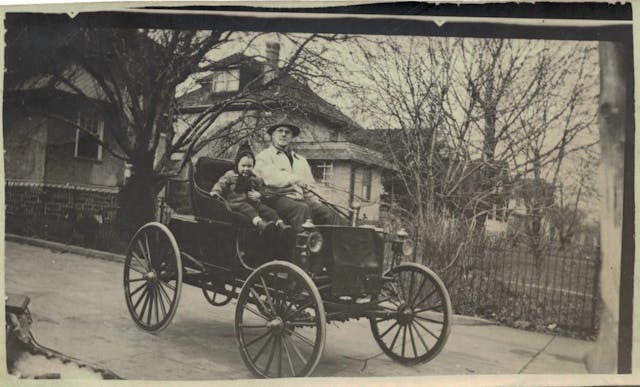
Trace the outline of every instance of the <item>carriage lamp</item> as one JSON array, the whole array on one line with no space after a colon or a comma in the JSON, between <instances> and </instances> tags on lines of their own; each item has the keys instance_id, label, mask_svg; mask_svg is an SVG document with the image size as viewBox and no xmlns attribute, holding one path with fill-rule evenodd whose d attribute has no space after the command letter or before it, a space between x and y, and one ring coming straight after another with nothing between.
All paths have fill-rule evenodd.
<instances>
[{"instance_id":1,"label":"carriage lamp","mask_svg":"<svg viewBox=\"0 0 640 387\"><path fill-rule=\"evenodd\" d=\"M320 240L318 248L314 245L318 244L317 237L311 238L312 234L314 234L315 225L312 223L311 219L307 219L302 225L302 231L297 234L296 239L296 257L298 265L305 270L309 270L309 253L316 252L312 249L316 249L319 251L322 245L322 240Z\"/></svg>"},{"instance_id":2,"label":"carriage lamp","mask_svg":"<svg viewBox=\"0 0 640 387\"><path fill-rule=\"evenodd\" d=\"M415 248L415 242L411 239L406 238L403 242L402 240L402 254L406 256L410 256L413 255Z\"/></svg>"},{"instance_id":3,"label":"carriage lamp","mask_svg":"<svg viewBox=\"0 0 640 387\"><path fill-rule=\"evenodd\" d=\"M321 233L317 231L314 231L309 234L307 241L307 246L310 252L313 253L318 253L321 249L323 245L323 237Z\"/></svg>"},{"instance_id":4,"label":"carriage lamp","mask_svg":"<svg viewBox=\"0 0 640 387\"><path fill-rule=\"evenodd\" d=\"M302 225L301 227L306 231L310 231L314 229L315 227L316 226L312 223L311 219L307 219Z\"/></svg>"},{"instance_id":5,"label":"carriage lamp","mask_svg":"<svg viewBox=\"0 0 640 387\"><path fill-rule=\"evenodd\" d=\"M405 229L404 228L400 228L400 230L398 230L396 234L398 238L403 239L407 238L409 235Z\"/></svg>"},{"instance_id":6,"label":"carriage lamp","mask_svg":"<svg viewBox=\"0 0 640 387\"><path fill-rule=\"evenodd\" d=\"M405 256L409 256L412 255L415 249L415 245L414 241L408 238L409 234L404 228L400 228L396 233L397 239L392 242L392 249L395 254L401 254Z\"/></svg>"}]
</instances>

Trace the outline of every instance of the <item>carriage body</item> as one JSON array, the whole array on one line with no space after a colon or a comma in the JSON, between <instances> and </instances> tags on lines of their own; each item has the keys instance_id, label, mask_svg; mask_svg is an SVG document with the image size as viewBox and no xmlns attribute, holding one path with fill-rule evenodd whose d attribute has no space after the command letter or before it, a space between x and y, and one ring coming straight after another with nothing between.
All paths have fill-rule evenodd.
<instances>
[{"instance_id":1,"label":"carriage body","mask_svg":"<svg viewBox=\"0 0 640 387\"><path fill-rule=\"evenodd\" d=\"M260 235L242 215L230 212L219 202L209 197L208 193L212 186L226 171L232 168L232 164L224 160L204 158L200 158L194 169L187 165L185 177L170 184L170 196L177 196L174 191L183 191L182 203L178 204L179 199L171 198L173 207L184 208L186 213L172 216L169 226L182 252L199 262L194 265L193 259L182 260L186 267L199 268L200 264L208 268L208 273L216 277L217 283L234 282L236 278L243 278L260 265L276 259L294 262L308 271L312 265L319 264L324 273L314 275L325 283L330 282L330 292L322 291L323 295L334 297L345 297L357 298L375 295L380 290L385 248L383 234L371 228L359 227L319 225L298 235L275 236L271 235ZM311 252L306 243L311 232L321 233L323 243L319 252ZM185 206L184 201L190 202Z\"/></svg>"},{"instance_id":2,"label":"carriage body","mask_svg":"<svg viewBox=\"0 0 640 387\"><path fill-rule=\"evenodd\" d=\"M255 229L236 226L228 223L182 215L175 215L170 220L168 226L174 236L183 256L182 263L188 273L199 273L193 277L188 275L182 280L186 283L201 287L207 281L218 284L233 284L239 279L244 279L256 268L265 263L275 260L291 261L309 272L314 265L318 268L311 275L314 281L322 284L321 293L323 297L329 300L337 298L357 300L361 298L375 296L379 293L383 282L384 242L382 235L370 228L319 225L312 230L322 236L322 245L319 251L311 252L305 242L311 232L304 232L294 238L282 238L277 244L273 243L273 236L260 235ZM204 268L206 276L199 272ZM297 244L300 239L303 243Z\"/></svg>"},{"instance_id":3,"label":"carriage body","mask_svg":"<svg viewBox=\"0 0 640 387\"><path fill-rule=\"evenodd\" d=\"M189 164L184 175L169 185L169 204L178 210L165 225L153 222L144 226L132 238L125 263L124 283L126 300L131 315L138 326L149 331L161 330L169 324L177 308L182 283L200 287L209 304L222 306L237 298L235 333L242 359L254 374L261 377L310 375L318 362L324 346L327 321L346 321L353 318L369 318L374 338L385 353L393 359L406 364L416 364L430 360L443 348L450 331L451 304L444 285L432 271L418 264L403 264L384 271L385 262L391 261L384 254L401 254L403 241L372 228L328 225L310 225L298 233L259 234L246 218L230 211L221 203L208 195L211 185L232 166L226 161L201 158L193 169ZM280 355L279 367L271 366L277 347ZM257 329L266 331L259 336L252 336ZM427 324L436 324L438 330L427 328Z\"/></svg>"}]
</instances>

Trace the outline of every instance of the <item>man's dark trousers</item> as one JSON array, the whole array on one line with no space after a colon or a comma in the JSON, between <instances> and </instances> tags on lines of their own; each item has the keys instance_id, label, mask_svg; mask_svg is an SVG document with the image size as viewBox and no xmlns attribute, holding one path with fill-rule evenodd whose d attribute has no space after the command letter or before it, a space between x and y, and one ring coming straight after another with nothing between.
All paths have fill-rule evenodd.
<instances>
[{"instance_id":1,"label":"man's dark trousers","mask_svg":"<svg viewBox=\"0 0 640 387\"><path fill-rule=\"evenodd\" d=\"M265 200L265 204L274 209L286 223L290 224L296 233L302 231L302 225L307 219L311 219L316 224L332 224L345 225L347 222L332 210L318 201L308 200L297 200L284 196L275 196Z\"/></svg>"}]
</instances>

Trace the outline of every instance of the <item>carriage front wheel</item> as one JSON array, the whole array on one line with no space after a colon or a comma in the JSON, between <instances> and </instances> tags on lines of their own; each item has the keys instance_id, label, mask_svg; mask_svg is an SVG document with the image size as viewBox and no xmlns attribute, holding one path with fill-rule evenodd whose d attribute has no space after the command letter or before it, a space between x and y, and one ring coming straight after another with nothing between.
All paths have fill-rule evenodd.
<instances>
[{"instance_id":1,"label":"carriage front wheel","mask_svg":"<svg viewBox=\"0 0 640 387\"><path fill-rule=\"evenodd\" d=\"M150 331L158 331L167 327L174 316L180 299L182 283L182 266L180 252L175 238L166 226L157 222L151 222L141 227L132 238L128 248L124 266L124 286L126 303L131 316L136 324L142 329Z\"/></svg>"},{"instance_id":2,"label":"carriage front wheel","mask_svg":"<svg viewBox=\"0 0 640 387\"><path fill-rule=\"evenodd\" d=\"M239 294L235 317L235 336L238 343L241 356L248 368L258 377L291 377L308 376L313 372L322 354L326 336L326 318L322 301L318 289L308 275L296 265L282 261L272 261L261 266L248 277Z\"/></svg>"},{"instance_id":3,"label":"carriage front wheel","mask_svg":"<svg viewBox=\"0 0 640 387\"><path fill-rule=\"evenodd\" d=\"M449 295L444 285L437 275L425 266L413 263L405 263L391 269L385 273L386 280L380 292L379 299L383 300L379 305L379 312L376 316L370 317L370 323L373 335L376 341L385 354L394 360L404 364L411 365L422 363L431 360L442 350L448 338L450 331L452 310Z\"/></svg>"}]
</instances>

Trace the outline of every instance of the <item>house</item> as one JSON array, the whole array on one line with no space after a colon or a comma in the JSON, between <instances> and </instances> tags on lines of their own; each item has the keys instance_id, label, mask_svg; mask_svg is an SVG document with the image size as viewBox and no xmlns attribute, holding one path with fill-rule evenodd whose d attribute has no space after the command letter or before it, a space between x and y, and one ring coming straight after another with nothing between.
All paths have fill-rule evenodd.
<instances>
[{"instance_id":1,"label":"house","mask_svg":"<svg viewBox=\"0 0 640 387\"><path fill-rule=\"evenodd\" d=\"M124 179L125 163L104 150L102 146L83 131L73 125L78 125L97 133L99 138L112 148L118 148L107 127L113 123L103 121L95 111L95 107L72 91L69 87L59 84L49 87L52 79L48 77L35 77L12 90L5 90L3 109L3 136L5 147L5 179L9 181L84 186L94 188L113 188L122 185ZM75 85L99 104L103 100L91 78L82 72L69 69L70 77Z\"/></svg>"},{"instance_id":2,"label":"house","mask_svg":"<svg viewBox=\"0 0 640 387\"><path fill-rule=\"evenodd\" d=\"M109 127L112 122L102 120L95 112L95 104L104 103L93 80L82 72L70 68L68 74L74 85L93 99L93 104L80 97L68 87L54 81L50 77L36 76L14 87L4 91L3 116L3 127L6 205L6 232L55 240L67 243L90 244L94 247L105 249L122 249L121 245L107 228L101 226L114 219L117 208L117 194L124 181L126 168L124 161L115 157L84 132L78 129L76 125L93 131L108 146L117 149ZM98 238L97 233L109 234Z\"/></svg>"},{"instance_id":3,"label":"house","mask_svg":"<svg viewBox=\"0 0 640 387\"><path fill-rule=\"evenodd\" d=\"M306 85L287 74L279 74L279 44L268 42L265 62L237 54L222 60L234 65L199 79L199 88L186 94L179 99L181 115L177 125L187 125L202 112L219 102L249 90L253 104L239 103L229 105L223 115L208 130L213 134L224 125L242 116L248 117L242 125L257 128L251 133L241 133L247 137L256 153L269 145L269 139L262 129L284 115L301 127L302 133L294 139L293 148L308 160L317 183L319 194L329 201L343 208L348 208L350 203L357 202L364 204L360 211L360 218L375 222L379 217L382 188L381 178L383 171L392 169L381 153L348 140L348 132L363 129L333 105L319 96ZM236 148L220 143L212 144L198 152L194 157L205 155L219 155L224 158L232 159ZM176 127L176 132L180 133L185 128Z\"/></svg>"}]
</instances>

